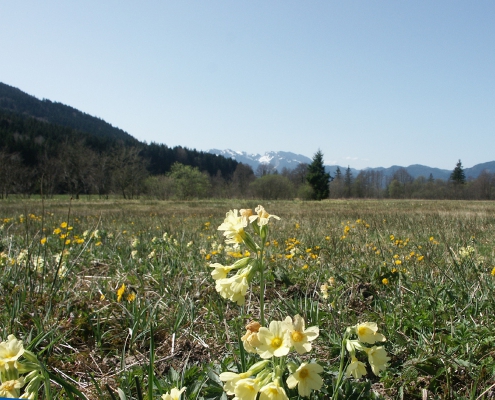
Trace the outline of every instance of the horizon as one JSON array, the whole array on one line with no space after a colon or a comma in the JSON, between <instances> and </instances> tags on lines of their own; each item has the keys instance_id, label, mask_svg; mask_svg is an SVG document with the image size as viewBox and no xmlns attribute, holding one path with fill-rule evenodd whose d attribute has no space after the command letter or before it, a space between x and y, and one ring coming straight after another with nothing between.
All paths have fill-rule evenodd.
<instances>
[{"instance_id":1,"label":"horizon","mask_svg":"<svg viewBox=\"0 0 495 400\"><path fill-rule=\"evenodd\" d=\"M400 167L407 168L415 166L419 166L426 167L434 169L438 169L446 171L452 171L456 166L458 159L454 164L452 168L443 168L430 165L416 163L405 165L395 164L387 166L381 165L374 167L370 167L358 168L348 165L352 169L357 170L361 170L382 168L386 169L396 167ZM271 150L261 153L249 153L244 151L240 151L231 149L223 149L212 148L210 149L204 150L209 152L214 150L225 151L231 151L236 153L240 155L243 153L248 156L263 156L272 152L275 153L282 152L291 153L295 155L303 156L308 158L311 160L313 157L298 153L295 153L291 151L279 150ZM469 169L481 164L487 164L485 163L495 162L495 159L493 160L478 162L470 166L467 166L460 160L464 169ZM347 166L340 164L331 164L324 160L324 165L328 167L343 167L347 168Z\"/></svg>"},{"instance_id":2,"label":"horizon","mask_svg":"<svg viewBox=\"0 0 495 400\"><path fill-rule=\"evenodd\" d=\"M419 164L449 170L460 159L464 166L472 166L492 160L495 143L495 57L492 44L495 39L495 27L490 19L495 12L495 3L485 0L474 3L451 1L398 3L388 0L378 4L325 2L308 5L295 2L258 1L242 4L216 0L206 3L188 0L179 3L153 1L144 5L109 2L61 3L49 0L42 4L33 1L5 3L0 18L4 34L0 38L0 50L9 56L9 62L0 64L0 80L33 96L65 104L108 122L141 141L192 148L202 151L242 147L245 152L289 151L310 158L320 147L328 164L349 165L356 169Z\"/></svg>"}]
</instances>

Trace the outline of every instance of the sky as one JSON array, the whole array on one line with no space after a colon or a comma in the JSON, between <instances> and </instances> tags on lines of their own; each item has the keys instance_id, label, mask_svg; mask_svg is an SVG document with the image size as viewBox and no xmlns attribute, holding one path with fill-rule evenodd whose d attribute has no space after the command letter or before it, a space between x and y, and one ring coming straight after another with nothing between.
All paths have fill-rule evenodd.
<instances>
[{"instance_id":1,"label":"sky","mask_svg":"<svg viewBox=\"0 0 495 400\"><path fill-rule=\"evenodd\" d=\"M464 167L495 160L495 0L466 1L448 0L372 1L214 0L146 1L110 0L81 1L21 0L0 2L0 81L39 98L60 102L102 119L143 141L204 150L215 148L263 154L268 151L287 151L312 157L320 148L326 163L355 168L424 165L452 170L460 158Z\"/></svg>"}]
</instances>

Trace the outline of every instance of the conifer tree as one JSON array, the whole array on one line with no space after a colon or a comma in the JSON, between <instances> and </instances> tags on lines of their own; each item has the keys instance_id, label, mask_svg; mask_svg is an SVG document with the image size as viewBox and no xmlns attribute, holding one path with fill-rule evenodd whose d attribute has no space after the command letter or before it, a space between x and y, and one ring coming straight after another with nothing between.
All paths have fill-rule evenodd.
<instances>
[{"instance_id":1,"label":"conifer tree","mask_svg":"<svg viewBox=\"0 0 495 400\"><path fill-rule=\"evenodd\" d=\"M315 155L314 155L312 163L308 167L308 172L306 177L307 181L313 190L313 200L321 200L329 197L329 183L332 179L329 173L325 172L325 169L323 163L323 153L319 149Z\"/></svg>"},{"instance_id":2,"label":"conifer tree","mask_svg":"<svg viewBox=\"0 0 495 400\"><path fill-rule=\"evenodd\" d=\"M450 180L455 184L464 184L465 182L465 176L464 169L462 165L460 158L459 160L450 176Z\"/></svg>"},{"instance_id":3,"label":"conifer tree","mask_svg":"<svg viewBox=\"0 0 495 400\"><path fill-rule=\"evenodd\" d=\"M352 188L353 178L352 172L349 166L347 167L344 179L344 193L345 197L351 197L351 192Z\"/></svg>"}]
</instances>

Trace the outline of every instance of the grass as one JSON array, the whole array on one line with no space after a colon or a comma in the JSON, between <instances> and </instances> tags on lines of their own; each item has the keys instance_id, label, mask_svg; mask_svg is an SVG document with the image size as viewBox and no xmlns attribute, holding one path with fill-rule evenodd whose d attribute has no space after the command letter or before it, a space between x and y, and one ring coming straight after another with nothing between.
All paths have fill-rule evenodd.
<instances>
[{"instance_id":1,"label":"grass","mask_svg":"<svg viewBox=\"0 0 495 400\"><path fill-rule=\"evenodd\" d=\"M253 281L243 308L221 298L216 291L209 263L231 264L239 255L227 255L221 233L217 229L229 209L255 207L258 202L230 200L177 202L105 200L86 199L75 201L60 198L42 202L36 199L2 201L0 211L1 293L4 305L0 310L0 335L3 340L12 333L23 340L52 374L77 388L89 398L129 398L157 398L174 386L187 386L186 396L190 399L221 398L223 391L217 374L249 361L251 356L239 352L238 339L249 320L259 318L258 280ZM347 327L363 321L375 321L387 339L386 348L391 359L388 369L376 378L372 373L358 382L347 378L341 392L348 398L413 398L486 399L493 395L495 367L493 342L494 286L495 202L348 200L317 202L280 201L262 202L267 210L283 218L270 223L270 243L266 249L266 279L265 314L272 320L302 314L309 325L318 325L321 330L312 354L324 368L325 385L320 397L326 398L339 367L342 337ZM71 395L53 380L52 396L60 399Z\"/></svg>"}]
</instances>

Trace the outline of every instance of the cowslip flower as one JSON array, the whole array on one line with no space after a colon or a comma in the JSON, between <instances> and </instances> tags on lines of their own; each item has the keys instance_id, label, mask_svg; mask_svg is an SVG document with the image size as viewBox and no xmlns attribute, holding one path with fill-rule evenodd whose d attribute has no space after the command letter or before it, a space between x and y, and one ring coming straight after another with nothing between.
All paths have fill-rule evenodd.
<instances>
[{"instance_id":1,"label":"cowslip flower","mask_svg":"<svg viewBox=\"0 0 495 400\"><path fill-rule=\"evenodd\" d=\"M171 389L170 393L165 393L162 397L163 400L179 400L179 399L181 395L186 389L186 387L181 388L180 390L174 387L174 388Z\"/></svg>"},{"instance_id":2,"label":"cowslip flower","mask_svg":"<svg viewBox=\"0 0 495 400\"><path fill-rule=\"evenodd\" d=\"M235 397L233 398L236 400L255 400L260 389L259 383L256 379L248 378L237 380L234 390Z\"/></svg>"},{"instance_id":3,"label":"cowslip flower","mask_svg":"<svg viewBox=\"0 0 495 400\"><path fill-rule=\"evenodd\" d=\"M243 373L236 373L228 371L226 372L222 372L219 377L221 381L225 382L224 385L224 390L227 394L228 395L235 395L234 391L238 381L248 378L251 374L247 372Z\"/></svg>"},{"instance_id":4,"label":"cowslip flower","mask_svg":"<svg viewBox=\"0 0 495 400\"><path fill-rule=\"evenodd\" d=\"M359 379L367 373L365 364L364 363L357 360L357 358L353 357L352 358L351 362L348 366L346 370L346 376L349 377L351 376L355 378L355 379Z\"/></svg>"},{"instance_id":5,"label":"cowslip flower","mask_svg":"<svg viewBox=\"0 0 495 400\"><path fill-rule=\"evenodd\" d=\"M307 352L311 351L312 346L310 342L316 339L319 335L319 328L316 326L305 328L305 321L299 314L294 317L294 321L288 316L285 321L287 323L290 342L298 354L303 354Z\"/></svg>"},{"instance_id":6,"label":"cowslip flower","mask_svg":"<svg viewBox=\"0 0 495 400\"><path fill-rule=\"evenodd\" d=\"M356 325L355 328L359 341L370 344L373 344L377 342L382 342L386 340L385 336L377 332L378 328L377 324L373 322L365 322Z\"/></svg>"},{"instance_id":7,"label":"cowslip flower","mask_svg":"<svg viewBox=\"0 0 495 400\"><path fill-rule=\"evenodd\" d=\"M249 222L253 222L258 219L258 225L261 226L267 225L269 223L269 219L272 218L277 219L275 220L280 220L280 217L270 214L265 210L263 206L259 205L255 208L255 211L257 215L253 215L249 217Z\"/></svg>"},{"instance_id":8,"label":"cowslip flower","mask_svg":"<svg viewBox=\"0 0 495 400\"><path fill-rule=\"evenodd\" d=\"M374 374L378 376L381 371L386 369L388 361L391 361L387 354L383 346L374 346L371 348L364 348L364 349L368 356L368 361L371 367Z\"/></svg>"},{"instance_id":9,"label":"cowslip flower","mask_svg":"<svg viewBox=\"0 0 495 400\"><path fill-rule=\"evenodd\" d=\"M17 361L24 353L24 349L22 341L17 339L13 334L9 334L6 341L0 343L0 368L7 366L8 368L9 363L13 363Z\"/></svg>"},{"instance_id":10,"label":"cowslip flower","mask_svg":"<svg viewBox=\"0 0 495 400\"><path fill-rule=\"evenodd\" d=\"M3 382L0 386L0 396L3 398L18 398L20 395L20 390L24 385L24 379L25 378L21 377L14 380L10 380Z\"/></svg>"},{"instance_id":11,"label":"cowslip flower","mask_svg":"<svg viewBox=\"0 0 495 400\"><path fill-rule=\"evenodd\" d=\"M215 269L211 272L211 274L214 280L224 279L227 278L228 273L233 269L233 266L225 266L221 264L217 263L213 263L208 266Z\"/></svg>"},{"instance_id":12,"label":"cowslip flower","mask_svg":"<svg viewBox=\"0 0 495 400\"><path fill-rule=\"evenodd\" d=\"M288 397L283 387L279 386L278 379L273 382L271 382L264 386L260 390L260 395L259 400L288 400Z\"/></svg>"},{"instance_id":13,"label":"cowslip flower","mask_svg":"<svg viewBox=\"0 0 495 400\"><path fill-rule=\"evenodd\" d=\"M222 297L230 300L237 303L239 305L243 305L245 302L245 296L247 292L249 285L249 279L252 268L253 267L249 266L241 270L239 270L237 274L230 277L216 280L216 284L215 289Z\"/></svg>"},{"instance_id":14,"label":"cowslip flower","mask_svg":"<svg viewBox=\"0 0 495 400\"><path fill-rule=\"evenodd\" d=\"M253 353L257 353L257 347L261 344L258 337L258 333L261 326L259 322L254 321L249 323L246 327L246 331L245 335L241 337L243 344L244 349L248 352Z\"/></svg>"},{"instance_id":15,"label":"cowslip flower","mask_svg":"<svg viewBox=\"0 0 495 400\"><path fill-rule=\"evenodd\" d=\"M233 265L225 266L221 264L217 263L213 263L209 265L210 267L215 269L211 272L213 279L217 280L221 279L225 279L230 271L234 269L238 269L244 267L250 262L250 258L249 257L245 257L235 262Z\"/></svg>"},{"instance_id":16,"label":"cowslip flower","mask_svg":"<svg viewBox=\"0 0 495 400\"><path fill-rule=\"evenodd\" d=\"M258 332L258 338L260 342L258 349L258 353L262 359L267 359L273 357L281 357L286 355L289 353L291 346L291 342L288 333L288 324L284 321L271 321L269 327L270 328L261 327Z\"/></svg>"},{"instance_id":17,"label":"cowslip flower","mask_svg":"<svg viewBox=\"0 0 495 400\"><path fill-rule=\"evenodd\" d=\"M222 230L225 232L223 234L226 238L226 243L232 244L236 247L243 242L246 235L244 229L247 225L247 220L240 215L237 209L233 209L226 213L226 217L224 221L218 228L218 230Z\"/></svg>"},{"instance_id":18,"label":"cowslip flower","mask_svg":"<svg viewBox=\"0 0 495 400\"><path fill-rule=\"evenodd\" d=\"M296 371L288 377L286 382L289 388L293 388L297 386L299 395L305 397L309 397L312 390L320 390L322 386L323 382L322 378L319 374L323 372L323 368L319 364L313 363L302 363Z\"/></svg>"}]
</instances>

